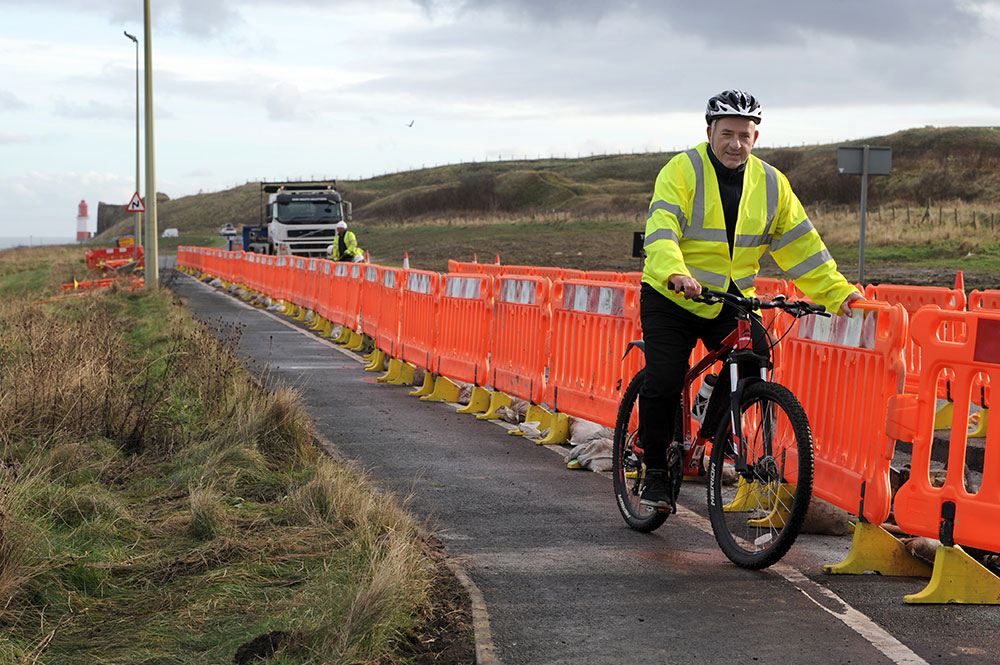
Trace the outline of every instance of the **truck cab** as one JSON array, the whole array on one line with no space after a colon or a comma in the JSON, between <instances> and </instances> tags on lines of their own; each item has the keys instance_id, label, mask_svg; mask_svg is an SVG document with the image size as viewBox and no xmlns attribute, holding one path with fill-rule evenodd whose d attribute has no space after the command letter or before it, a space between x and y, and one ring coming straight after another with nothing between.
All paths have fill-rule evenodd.
<instances>
[{"instance_id":1,"label":"truck cab","mask_svg":"<svg viewBox=\"0 0 1000 665\"><path fill-rule=\"evenodd\" d=\"M351 204L343 200L333 183L314 183L261 183L262 218L260 227L244 229L245 245L249 238L251 251L273 254L287 254L312 257L324 257L328 246L336 240L336 224L341 221L351 221Z\"/></svg>"}]
</instances>

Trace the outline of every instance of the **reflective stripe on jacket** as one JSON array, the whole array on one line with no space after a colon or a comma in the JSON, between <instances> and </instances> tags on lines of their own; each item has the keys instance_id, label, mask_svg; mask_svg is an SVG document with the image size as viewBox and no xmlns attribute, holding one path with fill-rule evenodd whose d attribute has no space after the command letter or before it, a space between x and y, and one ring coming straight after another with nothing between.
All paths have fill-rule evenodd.
<instances>
[{"instance_id":1,"label":"reflective stripe on jacket","mask_svg":"<svg viewBox=\"0 0 1000 665\"><path fill-rule=\"evenodd\" d=\"M675 156L661 170L657 178L646 224L644 248L646 253L642 280L686 309L704 318L715 318L721 309L721 304L708 305L687 300L670 290L666 282L672 274L690 275L704 286L726 292L732 280L745 297L755 296L754 284L763 254L769 250L778 265L810 299L834 312L855 288L837 271L836 264L791 188L783 173L751 154L745 169L732 257L729 251L723 207L715 170L711 163L706 142Z\"/></svg>"},{"instance_id":2,"label":"reflective stripe on jacket","mask_svg":"<svg viewBox=\"0 0 1000 665\"><path fill-rule=\"evenodd\" d=\"M346 230L343 236L346 247L345 256L355 257L356 256L363 256L363 250L358 247L355 234L351 230ZM338 235L333 244L333 250L332 257L334 261L339 260L343 257L340 252L340 238Z\"/></svg>"}]
</instances>

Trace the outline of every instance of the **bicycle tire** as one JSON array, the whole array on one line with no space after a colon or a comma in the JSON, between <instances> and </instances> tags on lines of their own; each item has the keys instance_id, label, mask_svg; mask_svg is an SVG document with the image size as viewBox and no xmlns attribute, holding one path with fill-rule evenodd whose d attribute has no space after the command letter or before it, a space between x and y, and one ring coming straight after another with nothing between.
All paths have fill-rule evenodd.
<instances>
[{"instance_id":1,"label":"bicycle tire","mask_svg":"<svg viewBox=\"0 0 1000 665\"><path fill-rule=\"evenodd\" d=\"M747 444L747 460L749 468L745 475L736 474L730 465L737 482L726 482L727 464L731 465L735 450L729 411L719 424L712 448L708 473L707 494L710 519L717 542L728 558L739 567L756 570L773 565L786 554L798 536L811 499L814 461L812 436L806 413L793 393L782 385L771 382L748 384L742 395L740 403L741 425Z\"/></svg>"},{"instance_id":2,"label":"bicycle tire","mask_svg":"<svg viewBox=\"0 0 1000 665\"><path fill-rule=\"evenodd\" d=\"M669 513L647 506L641 505L639 494L645 471L645 466L640 456L634 452L633 445L638 439L638 396L644 382L645 369L641 369L630 381L620 403L615 427L613 445L613 483L616 502L620 512L629 527L636 531L647 533L653 531L663 524Z\"/></svg>"}]
</instances>

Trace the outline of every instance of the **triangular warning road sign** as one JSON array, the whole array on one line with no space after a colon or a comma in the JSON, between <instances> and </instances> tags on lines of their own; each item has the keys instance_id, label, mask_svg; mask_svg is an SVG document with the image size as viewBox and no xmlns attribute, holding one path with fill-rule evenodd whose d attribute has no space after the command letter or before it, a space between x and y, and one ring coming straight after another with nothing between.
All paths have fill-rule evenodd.
<instances>
[{"instance_id":1,"label":"triangular warning road sign","mask_svg":"<svg viewBox=\"0 0 1000 665\"><path fill-rule=\"evenodd\" d=\"M127 211L136 213L141 212L145 212L145 207L141 197L137 191L133 196L127 206Z\"/></svg>"}]
</instances>

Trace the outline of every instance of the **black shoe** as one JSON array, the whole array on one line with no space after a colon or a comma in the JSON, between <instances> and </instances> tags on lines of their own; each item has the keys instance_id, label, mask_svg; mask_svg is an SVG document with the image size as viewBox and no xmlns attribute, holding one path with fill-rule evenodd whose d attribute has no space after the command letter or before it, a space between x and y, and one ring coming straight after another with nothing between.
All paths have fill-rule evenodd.
<instances>
[{"instance_id":1,"label":"black shoe","mask_svg":"<svg viewBox=\"0 0 1000 665\"><path fill-rule=\"evenodd\" d=\"M640 504L657 508L672 509L673 505L668 474L667 470L655 469L647 469L645 475L645 481L640 494Z\"/></svg>"}]
</instances>

